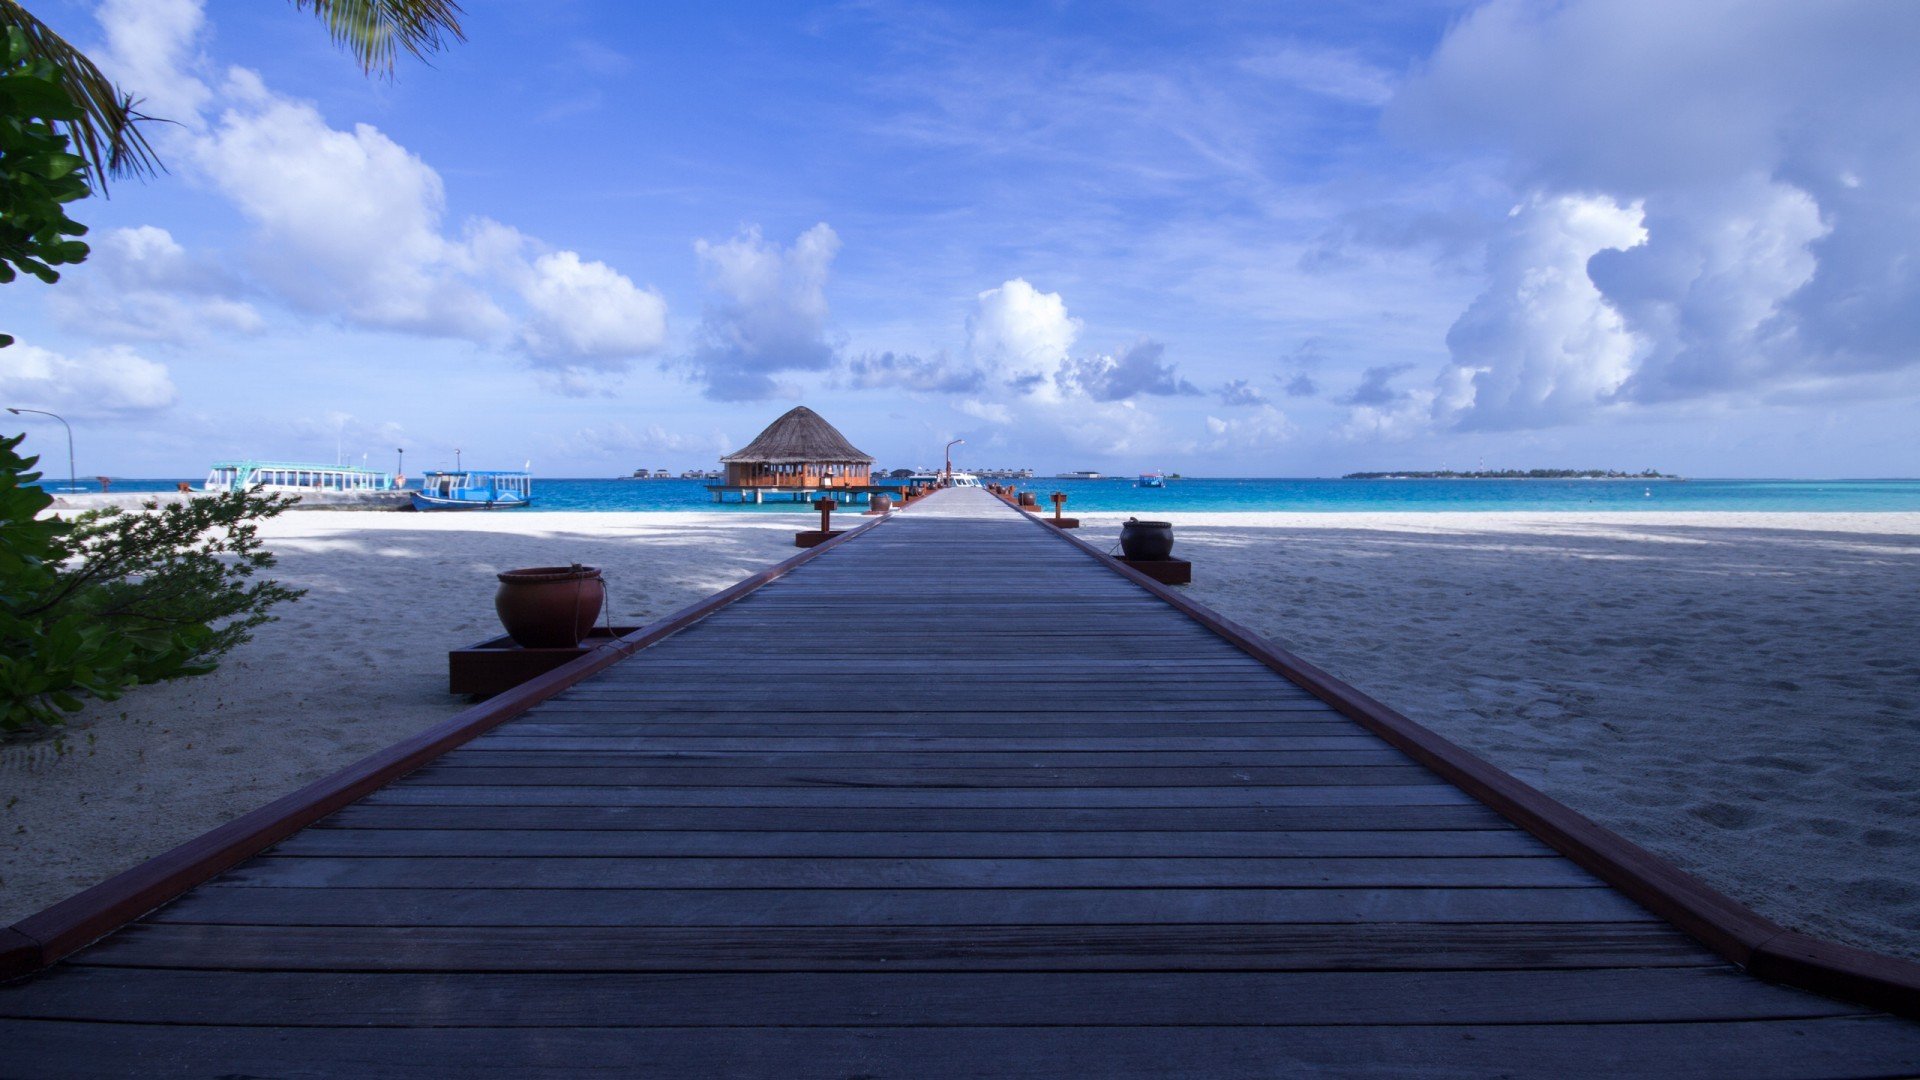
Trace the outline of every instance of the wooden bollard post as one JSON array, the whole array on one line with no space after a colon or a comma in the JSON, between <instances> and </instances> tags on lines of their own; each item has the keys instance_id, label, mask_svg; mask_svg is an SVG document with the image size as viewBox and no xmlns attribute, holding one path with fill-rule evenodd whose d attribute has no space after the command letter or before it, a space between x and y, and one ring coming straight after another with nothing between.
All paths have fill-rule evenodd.
<instances>
[{"instance_id":1,"label":"wooden bollard post","mask_svg":"<svg viewBox=\"0 0 1920 1080\"><path fill-rule=\"evenodd\" d=\"M823 498L814 502L813 506L821 512L820 529L798 532L795 541L796 547L807 548L815 546L838 534L830 525L831 513L839 506L833 499Z\"/></svg>"},{"instance_id":2,"label":"wooden bollard post","mask_svg":"<svg viewBox=\"0 0 1920 1080\"><path fill-rule=\"evenodd\" d=\"M1062 508L1067 499L1067 495L1063 492L1055 491L1050 496L1054 509L1054 516L1049 523L1059 529L1072 529L1080 527L1077 519L1067 519L1062 516Z\"/></svg>"}]
</instances>

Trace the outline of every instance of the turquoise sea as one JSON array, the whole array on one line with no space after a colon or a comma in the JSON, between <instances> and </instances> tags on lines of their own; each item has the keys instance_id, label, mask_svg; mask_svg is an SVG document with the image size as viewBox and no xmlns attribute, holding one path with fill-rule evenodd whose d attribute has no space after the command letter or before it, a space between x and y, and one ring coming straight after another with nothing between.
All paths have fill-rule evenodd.
<instances>
[{"instance_id":1,"label":"turquoise sea","mask_svg":"<svg viewBox=\"0 0 1920 1080\"><path fill-rule=\"evenodd\" d=\"M1038 479L1013 482L1044 497L1053 490L1067 493L1069 511L1125 513L1243 511L1326 512L1357 511L1810 511L1817 512L1920 511L1920 480L1716 480L1656 481L1600 480L1375 480L1194 478L1170 480L1166 489L1138 489L1131 479L1075 480ZM532 512L592 510L654 511L714 509L703 480L564 479L536 477ZM174 480L114 480L112 491L173 491ZM802 507L781 501L760 507L727 503L728 512L791 512ZM65 489L66 483L49 478L43 482L52 490ZM98 483L82 480L82 490L98 491Z\"/></svg>"}]
</instances>

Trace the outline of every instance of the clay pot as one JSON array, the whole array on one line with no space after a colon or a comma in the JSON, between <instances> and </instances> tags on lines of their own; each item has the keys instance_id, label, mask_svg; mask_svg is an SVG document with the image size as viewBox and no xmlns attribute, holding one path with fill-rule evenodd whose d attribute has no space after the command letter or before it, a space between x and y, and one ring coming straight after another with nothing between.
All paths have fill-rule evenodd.
<instances>
[{"instance_id":1,"label":"clay pot","mask_svg":"<svg viewBox=\"0 0 1920 1080\"><path fill-rule=\"evenodd\" d=\"M1120 540L1125 557L1133 560L1156 561L1169 558L1173 547L1173 528L1170 522L1146 521L1131 518L1123 524Z\"/></svg>"},{"instance_id":2,"label":"clay pot","mask_svg":"<svg viewBox=\"0 0 1920 1080\"><path fill-rule=\"evenodd\" d=\"M891 497L887 495L875 494L870 497L870 511L874 513L884 513L890 511L893 505Z\"/></svg>"},{"instance_id":3,"label":"clay pot","mask_svg":"<svg viewBox=\"0 0 1920 1080\"><path fill-rule=\"evenodd\" d=\"M576 564L569 567L534 567L500 572L497 576L501 584L495 596L496 609L503 626L516 643L526 648L572 648L587 637L600 615L606 593L600 569Z\"/></svg>"},{"instance_id":4,"label":"clay pot","mask_svg":"<svg viewBox=\"0 0 1920 1080\"><path fill-rule=\"evenodd\" d=\"M1023 492L1018 497L1019 506L1032 508L1037 506L1036 498L1034 494L1030 492Z\"/></svg>"}]
</instances>

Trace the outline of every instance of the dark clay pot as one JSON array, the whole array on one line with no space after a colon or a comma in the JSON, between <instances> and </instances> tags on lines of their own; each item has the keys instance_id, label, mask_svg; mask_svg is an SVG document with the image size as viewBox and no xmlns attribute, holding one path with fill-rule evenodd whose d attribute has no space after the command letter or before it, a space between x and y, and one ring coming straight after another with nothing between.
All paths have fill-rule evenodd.
<instances>
[{"instance_id":1,"label":"dark clay pot","mask_svg":"<svg viewBox=\"0 0 1920 1080\"><path fill-rule=\"evenodd\" d=\"M1035 495L1029 492L1019 494L1018 499L1019 505L1025 507L1035 507L1037 503Z\"/></svg>"},{"instance_id":2,"label":"dark clay pot","mask_svg":"<svg viewBox=\"0 0 1920 1080\"><path fill-rule=\"evenodd\" d=\"M870 497L870 511L876 513L882 513L890 511L893 505L892 497L886 495L875 494Z\"/></svg>"},{"instance_id":3,"label":"dark clay pot","mask_svg":"<svg viewBox=\"0 0 1920 1080\"><path fill-rule=\"evenodd\" d=\"M1144 521L1130 518L1122 527L1120 540L1125 557L1136 560L1155 561L1169 559L1173 546L1173 528L1170 522Z\"/></svg>"},{"instance_id":4,"label":"dark clay pot","mask_svg":"<svg viewBox=\"0 0 1920 1080\"><path fill-rule=\"evenodd\" d=\"M517 644L527 648L569 648L577 646L589 633L599 617L606 593L599 568L575 565L568 567L534 567L498 573L500 585L495 597L496 609L504 628Z\"/></svg>"}]
</instances>

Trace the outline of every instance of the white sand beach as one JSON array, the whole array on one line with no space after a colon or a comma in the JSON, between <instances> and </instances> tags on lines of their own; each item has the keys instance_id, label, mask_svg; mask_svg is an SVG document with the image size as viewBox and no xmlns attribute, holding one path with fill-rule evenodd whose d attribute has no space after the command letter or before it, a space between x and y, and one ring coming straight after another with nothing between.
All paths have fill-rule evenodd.
<instances>
[{"instance_id":1,"label":"white sand beach","mask_svg":"<svg viewBox=\"0 0 1920 1080\"><path fill-rule=\"evenodd\" d=\"M1886 951L1920 957L1920 649L1920 514L1253 514L1175 515L1180 553L1195 562L1193 594L1791 927ZM640 622L666 613L787 555L805 515L586 513L448 516L299 512L268 524L283 579L312 591L210 677L146 688L87 710L61 742L0 750L0 925L9 922L458 711L467 703L444 692L446 650L494 634L492 572L509 566L579 561L606 568L615 621ZM1087 538L1111 545L1123 515L1082 515Z\"/></svg>"}]
</instances>

